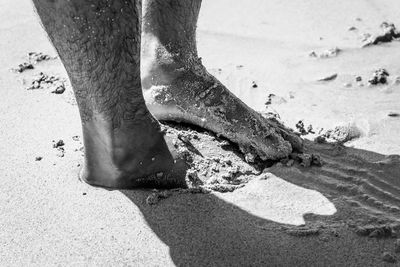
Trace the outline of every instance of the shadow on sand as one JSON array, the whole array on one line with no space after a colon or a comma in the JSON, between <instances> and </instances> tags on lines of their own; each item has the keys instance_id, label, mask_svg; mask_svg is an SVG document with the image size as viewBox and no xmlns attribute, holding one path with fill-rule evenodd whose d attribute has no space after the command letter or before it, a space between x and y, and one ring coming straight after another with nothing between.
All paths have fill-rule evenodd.
<instances>
[{"instance_id":1,"label":"shadow on sand","mask_svg":"<svg viewBox=\"0 0 400 267\"><path fill-rule=\"evenodd\" d=\"M295 167L298 181L291 171L278 171L285 168L270 169L286 181L312 187L317 178L321 193L336 205L338 212L332 216L305 216L306 225L322 225L320 233L299 236L288 234L287 229L296 229L291 226L277 223L251 214L235 205L225 201L214 194L175 194L155 205L148 205L145 200L150 191L120 191L139 208L148 224L161 241L169 247L171 259L178 266L326 266L371 265L382 264L381 255L382 244L376 239L358 236L342 222L349 216L347 209L352 206L344 203L340 195L349 195L357 201L358 195L330 188L328 184L333 180L344 183L350 171L356 179L361 179L358 185L370 193L365 184L381 185L394 179L396 172L391 164L395 164L398 172L400 164L387 161L388 157L367 151L343 148L338 152L327 146L320 145L308 148L321 154L326 163L321 169L315 168L303 169ZM382 173L383 182L377 180L376 173ZM374 193L375 198L386 196ZM327 219L329 224L320 224Z\"/></svg>"}]
</instances>

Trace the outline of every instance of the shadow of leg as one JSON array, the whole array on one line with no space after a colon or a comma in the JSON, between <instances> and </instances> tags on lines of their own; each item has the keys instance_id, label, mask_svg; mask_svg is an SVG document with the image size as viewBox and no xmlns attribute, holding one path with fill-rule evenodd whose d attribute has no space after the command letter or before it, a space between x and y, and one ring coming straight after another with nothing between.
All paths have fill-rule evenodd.
<instances>
[{"instance_id":1,"label":"shadow of leg","mask_svg":"<svg viewBox=\"0 0 400 267\"><path fill-rule=\"evenodd\" d=\"M333 238L328 241L317 234L304 237L290 235L284 230L286 226L252 215L232 204L226 202L213 194L175 194L156 205L148 205L145 200L149 192L137 190L138 191L120 191L128 198L141 210L146 221L152 230L170 249L170 254L173 261L177 266L298 266L302 265L309 266L317 263L325 266L330 265L349 265L348 261L351 257L351 263L370 263L378 261L367 249L375 240L367 240L360 246L351 246L356 236L346 229L340 229L340 238Z\"/></svg>"}]
</instances>

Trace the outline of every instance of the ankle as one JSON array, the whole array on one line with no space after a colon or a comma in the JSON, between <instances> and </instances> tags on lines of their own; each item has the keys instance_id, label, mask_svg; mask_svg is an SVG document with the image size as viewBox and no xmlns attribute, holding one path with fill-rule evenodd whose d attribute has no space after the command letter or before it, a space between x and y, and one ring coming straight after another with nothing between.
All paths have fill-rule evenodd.
<instances>
[{"instance_id":1,"label":"ankle","mask_svg":"<svg viewBox=\"0 0 400 267\"><path fill-rule=\"evenodd\" d=\"M118 128L114 128L112 122L104 118L98 114L88 121L83 124L83 135L85 147L85 162L83 170L81 174L81 178L90 184L108 187L122 187L130 179L130 183L137 178L142 178L158 172L167 171L173 164L172 156L170 155L158 122L149 114L141 119L138 118L134 121L122 121Z\"/></svg>"},{"instance_id":2,"label":"ankle","mask_svg":"<svg viewBox=\"0 0 400 267\"><path fill-rule=\"evenodd\" d=\"M113 185L118 183L118 179L122 175L114 159L113 154L114 149L113 146L113 131L112 122L106 120L99 116L94 116L90 119L82 124L84 147L85 147L84 164L82 171L80 175L83 180L90 184L108 187L113 187Z\"/></svg>"},{"instance_id":3,"label":"ankle","mask_svg":"<svg viewBox=\"0 0 400 267\"><path fill-rule=\"evenodd\" d=\"M168 84L172 79L178 77L184 73L191 70L202 66L201 60L198 56L195 46L189 44L185 45L181 45L177 43L163 44L155 37L148 33L143 36L142 41L144 45L142 47L142 78L143 76L142 85L146 90L149 84L158 85Z\"/></svg>"}]
</instances>

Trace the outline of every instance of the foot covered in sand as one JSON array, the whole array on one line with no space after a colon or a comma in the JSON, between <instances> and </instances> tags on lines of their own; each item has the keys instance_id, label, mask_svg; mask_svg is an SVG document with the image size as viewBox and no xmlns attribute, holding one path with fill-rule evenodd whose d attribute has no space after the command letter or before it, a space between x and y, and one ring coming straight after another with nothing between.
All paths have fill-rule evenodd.
<instances>
[{"instance_id":1,"label":"foot covered in sand","mask_svg":"<svg viewBox=\"0 0 400 267\"><path fill-rule=\"evenodd\" d=\"M258 112L254 111L233 94L213 76L209 74L199 59L195 59L190 62L181 63L176 60L170 60L160 59L153 62L144 74L142 83L147 106L152 113L158 120L165 121L185 122L204 128L224 137L239 145L240 149L250 161L258 157L263 160L273 160L286 157L294 150L302 151L302 140L290 130L286 128L279 122L262 117Z\"/></svg>"}]
</instances>

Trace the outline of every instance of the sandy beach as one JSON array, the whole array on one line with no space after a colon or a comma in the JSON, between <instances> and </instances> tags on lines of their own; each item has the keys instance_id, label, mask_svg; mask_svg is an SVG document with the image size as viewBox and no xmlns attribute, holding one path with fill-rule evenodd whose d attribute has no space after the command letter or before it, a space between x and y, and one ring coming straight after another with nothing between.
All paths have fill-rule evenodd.
<instances>
[{"instance_id":1,"label":"sandy beach","mask_svg":"<svg viewBox=\"0 0 400 267\"><path fill-rule=\"evenodd\" d=\"M79 113L66 72L40 24L29 0L1 0L0 5L0 92L0 178L0 266L7 266L263 266L398 266L400 258L400 42L396 40L365 46L367 42L382 33L383 21L400 27L400 4L394 0L321 1L313 0L296 1L228 0L203 1L197 36L199 53L206 68L244 102L262 114L276 117L287 126L303 134L306 156L295 154L279 162L247 162L235 145L209 132L180 125L166 125L169 135L177 137L177 146L186 151L194 163L191 189L159 190L120 190L110 191L89 186L77 180L84 153ZM33 68L18 72L12 70L28 60L27 56L31 51L50 56L34 63ZM386 70L385 82L369 82L380 69Z\"/></svg>"}]
</instances>

